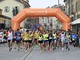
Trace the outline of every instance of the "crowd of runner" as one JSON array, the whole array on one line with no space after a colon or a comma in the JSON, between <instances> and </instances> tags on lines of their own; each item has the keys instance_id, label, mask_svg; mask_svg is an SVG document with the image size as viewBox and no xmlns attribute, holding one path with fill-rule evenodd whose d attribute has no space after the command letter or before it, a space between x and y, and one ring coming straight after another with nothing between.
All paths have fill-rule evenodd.
<instances>
[{"instance_id":1,"label":"crowd of runner","mask_svg":"<svg viewBox=\"0 0 80 60\"><path fill-rule=\"evenodd\" d=\"M37 31L39 30L33 31L29 30L23 31L18 29L17 31L13 31L10 29L8 30L0 30L0 45L2 41L2 39L3 39L7 41L9 49L9 51L11 51L13 46L15 46L14 49L18 49L18 51L22 48L24 48L26 52L29 48L30 50L33 46L36 47L40 47L40 52L44 52L45 50L54 51L56 48L61 47L62 49L63 51L65 46L67 50L70 50L70 45L74 46L75 48L76 46L76 45L80 47L80 33L79 31L77 35L75 32L66 31L68 32L61 30L54 30L46 31L48 30L44 31Z\"/></svg>"}]
</instances>

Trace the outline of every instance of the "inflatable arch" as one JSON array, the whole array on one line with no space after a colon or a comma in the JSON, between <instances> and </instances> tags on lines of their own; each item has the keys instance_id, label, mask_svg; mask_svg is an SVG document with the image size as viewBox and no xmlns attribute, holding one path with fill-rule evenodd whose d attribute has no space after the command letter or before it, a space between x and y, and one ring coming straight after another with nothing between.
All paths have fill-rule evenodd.
<instances>
[{"instance_id":1,"label":"inflatable arch","mask_svg":"<svg viewBox=\"0 0 80 60\"><path fill-rule=\"evenodd\" d=\"M69 30L67 29L71 30L70 19L69 17L64 14L61 10L62 9L56 8L36 8L38 9L30 8L26 8L24 9L12 19L12 30L16 30L20 28L20 24L25 18L30 17L53 17L53 16L57 18L57 19L61 21L62 25L62 30Z\"/></svg>"}]
</instances>

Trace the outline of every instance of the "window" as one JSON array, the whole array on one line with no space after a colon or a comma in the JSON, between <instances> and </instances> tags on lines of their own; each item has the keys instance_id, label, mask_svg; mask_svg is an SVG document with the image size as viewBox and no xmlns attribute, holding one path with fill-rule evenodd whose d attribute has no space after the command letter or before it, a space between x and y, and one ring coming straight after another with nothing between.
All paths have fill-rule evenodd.
<instances>
[{"instance_id":1,"label":"window","mask_svg":"<svg viewBox=\"0 0 80 60\"><path fill-rule=\"evenodd\" d=\"M77 1L75 5L76 5L76 9L75 7L77 13Z\"/></svg>"},{"instance_id":2,"label":"window","mask_svg":"<svg viewBox=\"0 0 80 60\"><path fill-rule=\"evenodd\" d=\"M68 7L68 13L70 16L70 7Z\"/></svg>"},{"instance_id":3,"label":"window","mask_svg":"<svg viewBox=\"0 0 80 60\"><path fill-rule=\"evenodd\" d=\"M74 3L71 7L71 10L70 10L72 14L74 11Z\"/></svg>"},{"instance_id":4,"label":"window","mask_svg":"<svg viewBox=\"0 0 80 60\"><path fill-rule=\"evenodd\" d=\"M78 1L77 4L77 11L80 11L80 1Z\"/></svg>"},{"instance_id":5,"label":"window","mask_svg":"<svg viewBox=\"0 0 80 60\"><path fill-rule=\"evenodd\" d=\"M7 12L11 11L9 10L11 9L7 6L6 6L4 11Z\"/></svg>"},{"instance_id":6,"label":"window","mask_svg":"<svg viewBox=\"0 0 80 60\"><path fill-rule=\"evenodd\" d=\"M21 7L17 6L18 11L20 12L20 8Z\"/></svg>"},{"instance_id":7,"label":"window","mask_svg":"<svg viewBox=\"0 0 80 60\"><path fill-rule=\"evenodd\" d=\"M77 17L80 18L80 14L78 14Z\"/></svg>"}]
</instances>

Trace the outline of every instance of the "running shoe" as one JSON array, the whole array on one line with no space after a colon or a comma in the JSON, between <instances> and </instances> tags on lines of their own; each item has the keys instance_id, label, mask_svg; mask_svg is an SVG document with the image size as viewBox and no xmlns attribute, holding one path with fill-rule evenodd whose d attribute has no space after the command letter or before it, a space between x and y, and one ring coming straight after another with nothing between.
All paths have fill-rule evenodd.
<instances>
[{"instance_id":1,"label":"running shoe","mask_svg":"<svg viewBox=\"0 0 80 60\"><path fill-rule=\"evenodd\" d=\"M64 49L65 48L62 48L62 52Z\"/></svg>"}]
</instances>

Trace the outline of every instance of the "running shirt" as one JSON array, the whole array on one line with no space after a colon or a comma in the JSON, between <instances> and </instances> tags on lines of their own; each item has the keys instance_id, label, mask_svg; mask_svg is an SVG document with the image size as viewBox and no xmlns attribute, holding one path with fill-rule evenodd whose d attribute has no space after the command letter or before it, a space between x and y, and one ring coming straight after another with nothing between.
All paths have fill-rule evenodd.
<instances>
[{"instance_id":1,"label":"running shirt","mask_svg":"<svg viewBox=\"0 0 80 60\"><path fill-rule=\"evenodd\" d=\"M39 33L35 33L34 36L34 38L38 39L39 37Z\"/></svg>"},{"instance_id":2,"label":"running shirt","mask_svg":"<svg viewBox=\"0 0 80 60\"><path fill-rule=\"evenodd\" d=\"M70 39L70 35L66 34L66 38L65 39L67 43Z\"/></svg>"},{"instance_id":3,"label":"running shirt","mask_svg":"<svg viewBox=\"0 0 80 60\"><path fill-rule=\"evenodd\" d=\"M71 35L72 37L73 42L77 37L76 34L73 34Z\"/></svg>"},{"instance_id":4,"label":"running shirt","mask_svg":"<svg viewBox=\"0 0 80 60\"><path fill-rule=\"evenodd\" d=\"M56 39L57 37L56 33L53 33L53 38Z\"/></svg>"},{"instance_id":5,"label":"running shirt","mask_svg":"<svg viewBox=\"0 0 80 60\"><path fill-rule=\"evenodd\" d=\"M25 33L24 32L23 39L25 40L29 40L29 34Z\"/></svg>"},{"instance_id":6,"label":"running shirt","mask_svg":"<svg viewBox=\"0 0 80 60\"><path fill-rule=\"evenodd\" d=\"M4 31L3 35L3 39L7 39L6 33Z\"/></svg>"},{"instance_id":7,"label":"running shirt","mask_svg":"<svg viewBox=\"0 0 80 60\"><path fill-rule=\"evenodd\" d=\"M16 31L15 34L15 36L21 36L21 33L18 31Z\"/></svg>"},{"instance_id":8,"label":"running shirt","mask_svg":"<svg viewBox=\"0 0 80 60\"><path fill-rule=\"evenodd\" d=\"M49 37L49 39L53 39L53 36L50 32Z\"/></svg>"},{"instance_id":9,"label":"running shirt","mask_svg":"<svg viewBox=\"0 0 80 60\"><path fill-rule=\"evenodd\" d=\"M44 40L48 40L48 34L43 34L43 36Z\"/></svg>"},{"instance_id":10,"label":"running shirt","mask_svg":"<svg viewBox=\"0 0 80 60\"><path fill-rule=\"evenodd\" d=\"M8 31L8 40L12 40L13 39L13 35L12 31L10 31L12 32Z\"/></svg>"},{"instance_id":11,"label":"running shirt","mask_svg":"<svg viewBox=\"0 0 80 60\"><path fill-rule=\"evenodd\" d=\"M32 40L33 36L33 34L29 34L29 40Z\"/></svg>"},{"instance_id":12,"label":"running shirt","mask_svg":"<svg viewBox=\"0 0 80 60\"><path fill-rule=\"evenodd\" d=\"M43 36L42 38L42 35L39 35L39 40L42 40Z\"/></svg>"},{"instance_id":13,"label":"running shirt","mask_svg":"<svg viewBox=\"0 0 80 60\"><path fill-rule=\"evenodd\" d=\"M18 31L15 32L16 40L21 40L21 33Z\"/></svg>"},{"instance_id":14,"label":"running shirt","mask_svg":"<svg viewBox=\"0 0 80 60\"><path fill-rule=\"evenodd\" d=\"M61 41L64 41L65 39L65 34L61 34Z\"/></svg>"}]
</instances>

